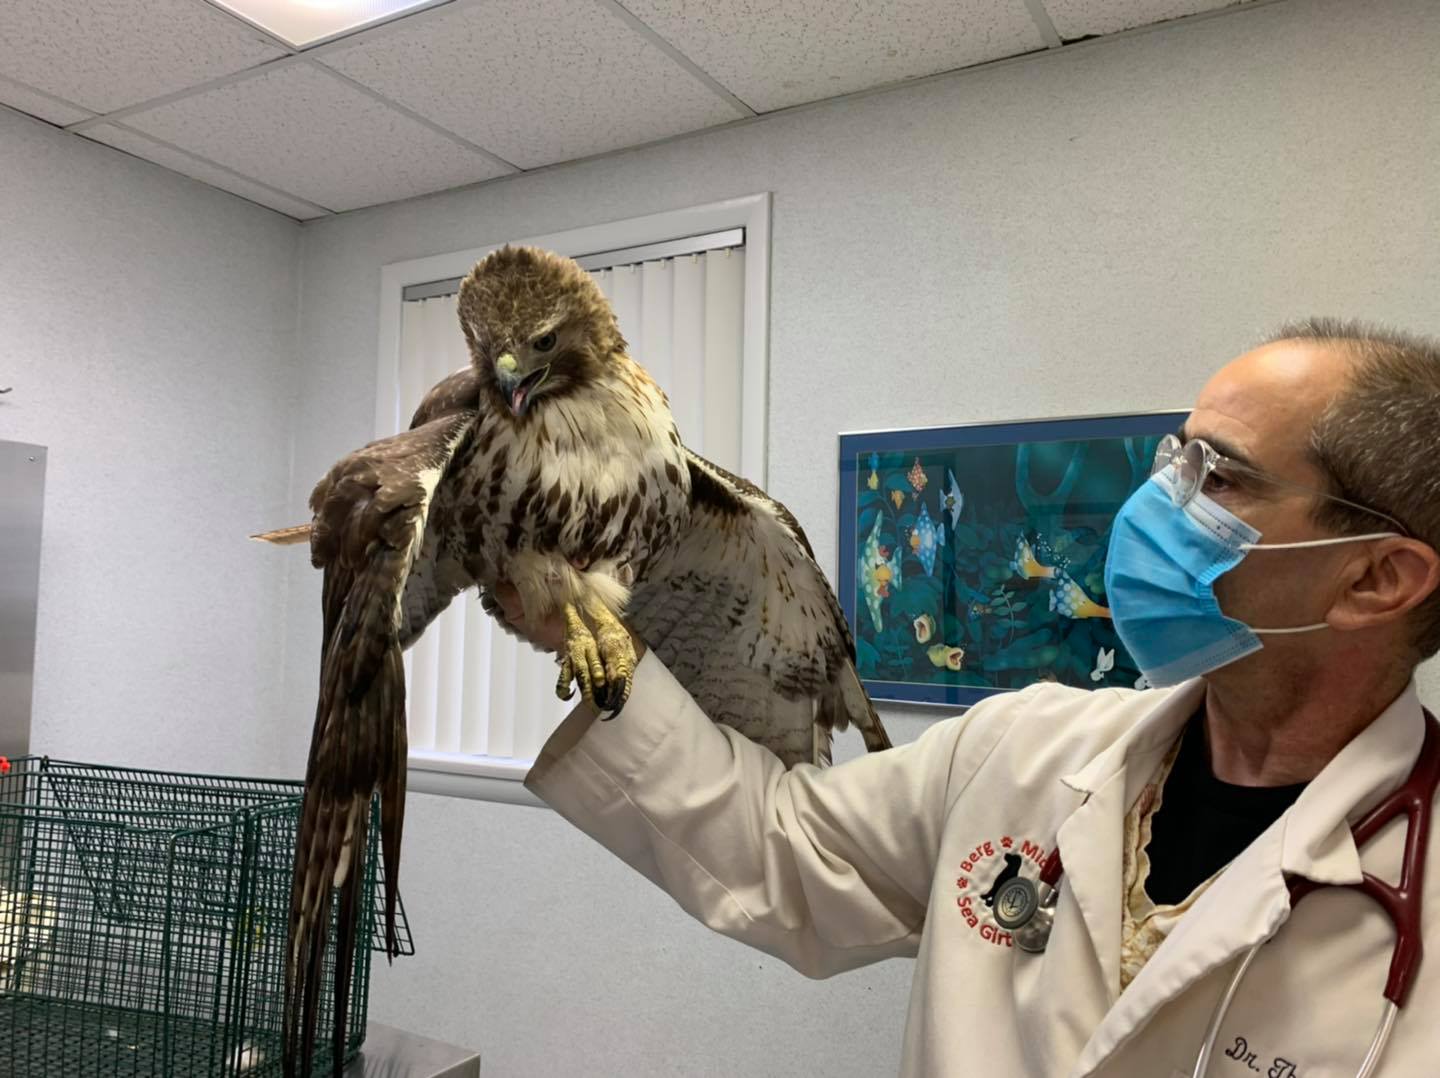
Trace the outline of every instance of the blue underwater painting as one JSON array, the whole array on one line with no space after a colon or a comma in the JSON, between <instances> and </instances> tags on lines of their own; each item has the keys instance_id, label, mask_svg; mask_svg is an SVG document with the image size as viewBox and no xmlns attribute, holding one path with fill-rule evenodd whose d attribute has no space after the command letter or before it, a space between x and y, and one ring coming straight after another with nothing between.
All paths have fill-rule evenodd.
<instances>
[{"instance_id":1,"label":"blue underwater painting","mask_svg":"<svg viewBox=\"0 0 1440 1078\"><path fill-rule=\"evenodd\" d=\"M849 434L840 436L840 599L855 636L859 673L873 699L967 706L986 696L1046 680L1087 688L1142 685L1141 675L1112 628L1104 587L1104 563L1114 514L1147 477L1159 439L1181 427L1187 413L1180 412Z\"/></svg>"}]
</instances>

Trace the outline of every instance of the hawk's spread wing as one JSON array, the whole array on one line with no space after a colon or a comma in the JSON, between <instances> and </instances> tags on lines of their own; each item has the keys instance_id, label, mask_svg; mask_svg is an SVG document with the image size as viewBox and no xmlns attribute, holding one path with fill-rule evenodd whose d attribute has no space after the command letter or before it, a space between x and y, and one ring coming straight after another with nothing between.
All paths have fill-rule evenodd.
<instances>
[{"instance_id":1,"label":"hawk's spread wing","mask_svg":"<svg viewBox=\"0 0 1440 1078\"><path fill-rule=\"evenodd\" d=\"M359 916L360 868L366 847L372 795L380 791L387 945L392 957L398 950L394 922L407 758L402 649L449 601L458 588L437 585L436 544L425 532L438 489L475 427L479 399L473 375L467 368L436 386L423 402L409 431L373 443L341 460L311 494L310 538L313 564L323 569L323 635L320 690L306 777L289 921L284 1040L287 1075L300 1057L303 1073L309 1075L333 886L340 888L335 995L335 1074L342 1069L350 974Z\"/></svg>"},{"instance_id":2,"label":"hawk's spread wing","mask_svg":"<svg viewBox=\"0 0 1440 1078\"><path fill-rule=\"evenodd\" d=\"M711 718L730 726L775 752L787 764L829 761L832 730L856 724L872 752L891 744L855 672L853 640L841 609L800 528L788 510L752 484L688 452L692 496L688 523L663 555L635 583L626 617Z\"/></svg>"}]
</instances>

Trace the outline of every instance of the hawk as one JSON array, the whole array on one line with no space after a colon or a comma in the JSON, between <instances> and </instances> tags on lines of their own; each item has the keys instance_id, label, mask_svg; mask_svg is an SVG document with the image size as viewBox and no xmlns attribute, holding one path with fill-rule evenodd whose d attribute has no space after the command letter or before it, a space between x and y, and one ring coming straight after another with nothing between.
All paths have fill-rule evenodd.
<instances>
[{"instance_id":1,"label":"hawk","mask_svg":"<svg viewBox=\"0 0 1440 1078\"><path fill-rule=\"evenodd\" d=\"M286 967L285 1048L289 1075L298 1055L309 1073L332 887L337 888L340 958L335 988L335 1067L341 1067L359 887L355 867L365 848L372 794L380 793L387 946L395 954L394 918L407 763L402 653L457 594L475 587L493 614L495 586L513 583L529 620L562 613L566 628L556 692L568 699L574 685L607 718L624 709L636 659L622 616L676 676L708 716L771 749L787 765L829 763L831 732L855 724L872 752L891 744L856 674L853 641L841 610L794 516L755 486L685 448L660 388L630 356L609 304L591 277L573 261L538 249L509 246L476 264L459 289L458 318L472 361L430 390L406 431L358 449L335 465L311 494L312 523L256 538L310 543L312 563L324 571L321 677L297 846Z\"/></svg>"}]
</instances>

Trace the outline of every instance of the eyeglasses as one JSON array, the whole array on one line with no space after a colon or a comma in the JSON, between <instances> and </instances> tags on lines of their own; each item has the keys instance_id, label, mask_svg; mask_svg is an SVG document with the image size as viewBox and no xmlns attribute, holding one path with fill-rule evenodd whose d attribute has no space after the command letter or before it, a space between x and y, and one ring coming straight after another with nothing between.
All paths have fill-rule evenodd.
<instances>
[{"instance_id":1,"label":"eyeglasses","mask_svg":"<svg viewBox=\"0 0 1440 1078\"><path fill-rule=\"evenodd\" d=\"M1310 487L1284 480L1223 455L1202 439L1194 439L1184 442L1176 435L1170 434L1162 438L1157 448L1151 472L1152 476L1168 468L1174 470L1170 492L1172 500L1177 507L1183 507L1202 491L1211 474L1221 467L1265 484L1287 487L1317 497L1340 503L1391 523L1402 535L1409 536L1410 532L1396 519L1371 507Z\"/></svg>"}]
</instances>

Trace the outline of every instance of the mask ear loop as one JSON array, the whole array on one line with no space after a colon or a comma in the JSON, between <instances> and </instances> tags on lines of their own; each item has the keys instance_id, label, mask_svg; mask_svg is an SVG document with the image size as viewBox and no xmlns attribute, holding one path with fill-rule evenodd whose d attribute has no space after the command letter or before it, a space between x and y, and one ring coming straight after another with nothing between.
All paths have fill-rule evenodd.
<instances>
[{"instance_id":1,"label":"mask ear loop","mask_svg":"<svg viewBox=\"0 0 1440 1078\"><path fill-rule=\"evenodd\" d=\"M1371 533L1355 536L1347 536L1286 543L1241 543L1240 548L1247 551L1264 550L1304 549L1387 538L1403 538L1400 532Z\"/></svg>"},{"instance_id":2,"label":"mask ear loop","mask_svg":"<svg viewBox=\"0 0 1440 1078\"><path fill-rule=\"evenodd\" d=\"M1240 544L1241 548L1248 552L1258 550L1281 550L1314 548L1348 543L1403 536L1395 532L1385 532L1353 536L1336 537L1287 543L1250 543ZM1251 632L1260 635L1287 635L1303 633L1328 628L1328 623L1323 622L1309 625L1287 628L1263 628L1249 627Z\"/></svg>"}]
</instances>

